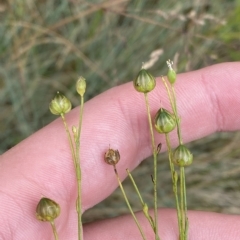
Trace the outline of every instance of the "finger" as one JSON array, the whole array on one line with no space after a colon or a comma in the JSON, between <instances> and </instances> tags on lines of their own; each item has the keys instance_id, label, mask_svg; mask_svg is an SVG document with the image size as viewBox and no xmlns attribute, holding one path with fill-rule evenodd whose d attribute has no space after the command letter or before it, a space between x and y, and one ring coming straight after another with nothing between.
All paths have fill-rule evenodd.
<instances>
[{"instance_id":1,"label":"finger","mask_svg":"<svg viewBox=\"0 0 240 240\"><path fill-rule=\"evenodd\" d=\"M189 239L200 240L204 239L213 240L221 239L222 240L236 240L240 239L240 232L239 227L240 221L240 217L231 215L214 213L205 212L189 211L188 213L190 225L189 226ZM103 239L108 240L113 239L118 240L127 239L129 240L142 239L139 231L130 215L126 215L115 218L99 221L85 225L84 230L84 236L86 240L101 240ZM168 240L178 239L178 230L176 212L175 210L165 209L159 211L159 235L161 239ZM154 234L148 223L142 214L138 212L137 216L147 239L155 239Z\"/></svg>"},{"instance_id":2,"label":"finger","mask_svg":"<svg viewBox=\"0 0 240 240\"><path fill-rule=\"evenodd\" d=\"M145 158L151 154L149 131L146 114L146 110L142 94L135 92L131 82L112 89L100 95L86 103L84 113L81 149L81 163L83 175L82 184L83 208L87 209L106 197L116 188L117 184L112 168L104 163L103 156L109 146L120 151L121 159L117 167L122 179L126 176L125 169L135 167ZM30 137L3 155L0 164L0 189L2 193L0 197L0 211L7 216L9 204L13 203L12 219L26 228L35 221L32 214L39 199L43 195L53 199L60 203L63 212L58 222L64 221L66 227L71 225L75 215L74 209L76 196L76 180L69 147L62 123L59 119ZM239 130L240 122L239 114L240 98L239 63L229 63L214 66L190 73L179 74L176 89L184 142L205 136L219 130ZM168 100L164 89L159 79L156 89L149 94L150 103L153 115L158 109L161 101L162 106L168 105ZM70 126L78 124L78 109L74 109L67 117ZM164 142L161 135L156 135L156 142ZM69 205L71 210L69 217L70 220L66 222L66 215L69 211ZM21 215L23 210L26 215L31 218L25 218ZM176 143L176 138L173 137L172 141ZM5 223L2 219L0 223Z\"/></svg>"}]
</instances>

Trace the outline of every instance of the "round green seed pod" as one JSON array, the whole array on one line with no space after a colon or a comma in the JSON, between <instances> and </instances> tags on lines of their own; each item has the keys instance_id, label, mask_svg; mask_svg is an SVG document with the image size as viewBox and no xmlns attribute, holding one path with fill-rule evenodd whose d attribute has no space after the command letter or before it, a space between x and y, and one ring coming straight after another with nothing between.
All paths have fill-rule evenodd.
<instances>
[{"instance_id":1,"label":"round green seed pod","mask_svg":"<svg viewBox=\"0 0 240 240\"><path fill-rule=\"evenodd\" d=\"M171 67L168 71L167 77L170 83L173 84L175 83L176 79L176 73Z\"/></svg>"},{"instance_id":2,"label":"round green seed pod","mask_svg":"<svg viewBox=\"0 0 240 240\"><path fill-rule=\"evenodd\" d=\"M155 88L156 84L156 80L155 79L147 70L143 69L141 69L136 78L133 82L134 88L139 92L146 93L151 91Z\"/></svg>"},{"instance_id":3,"label":"round green seed pod","mask_svg":"<svg viewBox=\"0 0 240 240\"><path fill-rule=\"evenodd\" d=\"M72 105L69 99L62 94L58 92L54 98L51 102L49 106L49 108L52 114L57 115L65 114L71 110L72 106Z\"/></svg>"},{"instance_id":4,"label":"round green seed pod","mask_svg":"<svg viewBox=\"0 0 240 240\"><path fill-rule=\"evenodd\" d=\"M181 144L175 150L173 154L173 163L178 166L183 167L188 166L192 163L193 159L193 155L192 154L186 146Z\"/></svg>"},{"instance_id":5,"label":"round green seed pod","mask_svg":"<svg viewBox=\"0 0 240 240\"><path fill-rule=\"evenodd\" d=\"M172 131L175 127L176 125L176 121L174 115L165 109L164 108L160 108L156 114L154 120L155 125L155 129L160 133L168 133Z\"/></svg>"},{"instance_id":6,"label":"round green seed pod","mask_svg":"<svg viewBox=\"0 0 240 240\"><path fill-rule=\"evenodd\" d=\"M38 220L42 221L46 221L50 222L52 221L60 215L60 206L54 201L48 198L42 198L39 202L36 209L36 216Z\"/></svg>"}]
</instances>

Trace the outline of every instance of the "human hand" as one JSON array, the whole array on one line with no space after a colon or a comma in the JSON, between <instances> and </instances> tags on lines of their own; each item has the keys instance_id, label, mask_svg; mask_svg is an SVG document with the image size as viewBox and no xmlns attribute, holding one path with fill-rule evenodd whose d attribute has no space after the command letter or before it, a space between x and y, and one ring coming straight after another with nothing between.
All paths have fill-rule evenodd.
<instances>
[{"instance_id":1,"label":"human hand","mask_svg":"<svg viewBox=\"0 0 240 240\"><path fill-rule=\"evenodd\" d=\"M77 240L77 215L75 210L76 192L76 182L74 169L70 151L65 131L60 119L57 120L37 132L1 156L0 167L0 239L7 240L54 239L50 225L36 220L35 211L38 201L44 196L52 199L61 205L61 215L55 220L60 239ZM82 193L83 210L87 210L104 199L113 192L117 185L113 169L103 161L103 156L110 144L111 148L118 149L121 155L121 159L117 166L120 179L126 177L126 168L133 169L144 159L151 154L149 131L143 96L134 90L131 82L111 89L87 102L84 109L83 124L81 139ZM240 130L240 63L224 63L193 72L178 75L176 86L179 113L181 121L184 142L191 141L205 136L217 131L229 131ZM240 216L203 212L189 211L189 239L197 240L204 239L212 240L217 239L240 239ZM99 240L142 239L130 215L117 218L92 223L84 226L84 240ZM178 238L176 211L167 209L159 210L159 234L162 240L170 240ZM160 80L159 80L155 89L149 95L151 109L153 115L158 109L161 101L163 106L168 105L168 98ZM155 239L152 230L141 213L138 213L140 220L149 239ZM68 126L77 125L78 121L78 109L74 109L67 116ZM161 135L156 134L156 143L164 142ZM177 144L175 137L172 142ZM161 149L165 150L165 144Z\"/></svg>"}]
</instances>

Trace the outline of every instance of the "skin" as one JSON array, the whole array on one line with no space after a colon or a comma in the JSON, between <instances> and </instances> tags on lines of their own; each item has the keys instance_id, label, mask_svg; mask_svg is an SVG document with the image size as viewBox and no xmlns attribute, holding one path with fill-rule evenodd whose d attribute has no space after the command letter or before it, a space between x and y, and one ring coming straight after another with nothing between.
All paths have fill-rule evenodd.
<instances>
[{"instance_id":1,"label":"skin","mask_svg":"<svg viewBox=\"0 0 240 240\"><path fill-rule=\"evenodd\" d=\"M53 239L51 228L49 223L38 222L35 218L35 209L40 198L44 196L52 199L61 205L61 215L56 219L56 223L60 239L75 240L77 235L77 216L75 211L76 185L74 170L66 135L61 120L57 119L53 122L20 143L1 156L0 165L0 239L7 240ZM90 208L110 195L117 188L117 183L112 166L106 164L102 158L109 147L120 150L121 159L117 165L118 170L121 180L126 177L125 168L134 169L145 158L151 154L150 140L143 95L135 91L131 82L109 90L87 102L85 106L84 113L81 149L81 162L83 175L82 184L82 201L84 210ZM240 63L224 63L195 71L178 75L176 90L184 142L198 139L218 131L233 131L240 130ZM189 239L197 240L204 239L212 240L217 239L240 239L240 216L203 212L189 211L190 228L189 233ZM84 226L84 240L141 239L138 231L130 215L93 223ZM160 209L159 230L161 239L166 240L177 239L176 211L169 209ZM152 114L154 115L160 106L169 106L165 90L158 79L156 87L149 95ZM78 124L78 109L74 109L66 115L69 126ZM142 215L138 213L149 240L154 238L152 232ZM156 133L156 143L163 142L163 152L166 147L161 135ZM176 136L172 139L173 145L177 145Z\"/></svg>"}]
</instances>

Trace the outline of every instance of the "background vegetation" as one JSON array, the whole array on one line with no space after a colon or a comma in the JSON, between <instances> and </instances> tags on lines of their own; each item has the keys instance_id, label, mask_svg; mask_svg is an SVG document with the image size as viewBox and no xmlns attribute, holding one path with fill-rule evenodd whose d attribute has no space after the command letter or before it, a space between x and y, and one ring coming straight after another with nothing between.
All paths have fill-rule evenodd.
<instances>
[{"instance_id":1,"label":"background vegetation","mask_svg":"<svg viewBox=\"0 0 240 240\"><path fill-rule=\"evenodd\" d=\"M151 72L155 75L160 75L166 73L166 66L165 61L170 58L175 60L178 72L192 70L220 62L231 61L239 61L240 39L240 0L201 1L197 0L174 1L140 0L108 0L104 1L64 0L38 0L9 0L0 2L0 112L0 154L51 121L54 117L49 113L48 104L57 90L65 93L77 106L78 102L74 87L75 81L81 73L88 81L87 99L91 98L109 88L133 79L141 66L142 62L149 62L151 66ZM196 209L214 210L219 212L240 213L239 199L240 195L239 187L240 183L238 177L240 170L238 162L240 153L239 146L240 135L236 133L231 134L219 133L202 140L198 141L191 145L192 150L195 154L195 162L188 172L188 183L189 207ZM117 215L127 211L120 194L117 190L111 197L85 214L85 221ZM174 206L168 169L167 161L161 160L159 174L166 180L162 182L161 201L162 206L170 207ZM146 179L141 176L150 176L147 160L134 173L139 180ZM151 182L146 182L144 186L145 198L149 200L152 195ZM133 204L138 208L135 197L131 195ZM126 187L131 189L127 182Z\"/></svg>"}]
</instances>

